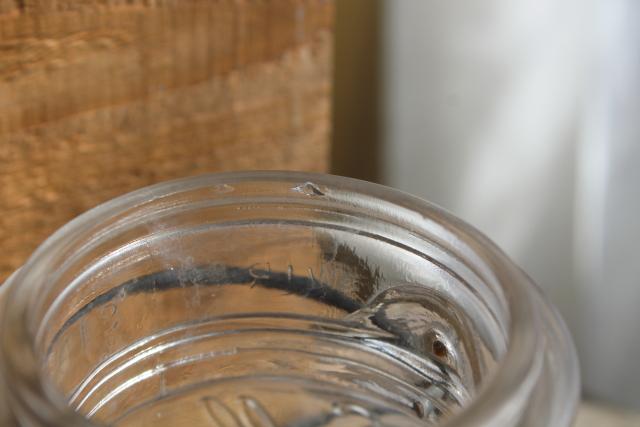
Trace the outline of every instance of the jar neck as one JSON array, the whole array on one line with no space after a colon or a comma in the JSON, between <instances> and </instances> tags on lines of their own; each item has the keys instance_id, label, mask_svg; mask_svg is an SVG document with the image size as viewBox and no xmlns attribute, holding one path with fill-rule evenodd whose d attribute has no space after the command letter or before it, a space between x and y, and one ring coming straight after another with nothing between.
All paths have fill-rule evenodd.
<instances>
[{"instance_id":1,"label":"jar neck","mask_svg":"<svg viewBox=\"0 0 640 427\"><path fill-rule=\"evenodd\" d=\"M384 187L349 179L312 174L268 172L212 175L162 184L121 197L83 215L53 235L3 287L4 302L1 306L0 371L3 395L0 400L0 420L7 426L90 427L95 425L69 408L66 399L51 382L41 368L43 357L39 337L48 320L46 314L52 305L72 295L70 284L78 280L71 272L73 264L83 264L84 271L98 268L96 252L116 242L121 246L140 238L130 231L138 224L143 232L157 231L158 215L181 215L196 206L257 206L282 203L282 221L300 221L305 212L323 212L313 220L329 221L389 240L453 272L469 287L469 295L478 305L479 320L495 326L496 347L500 368L486 375L470 405L450 421L456 427L534 425L564 427L570 425L578 395L577 364L572 343L561 319L523 272L481 234L440 209L423 201ZM254 220L249 211L233 208L233 219L237 222ZM339 212L341 220L332 219L332 212Z\"/></svg>"}]
</instances>

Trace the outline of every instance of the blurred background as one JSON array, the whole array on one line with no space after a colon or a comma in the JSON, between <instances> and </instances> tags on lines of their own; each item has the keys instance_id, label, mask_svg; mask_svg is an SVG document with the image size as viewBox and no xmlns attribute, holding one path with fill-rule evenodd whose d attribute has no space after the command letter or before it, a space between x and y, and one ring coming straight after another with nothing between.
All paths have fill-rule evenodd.
<instances>
[{"instance_id":1,"label":"blurred background","mask_svg":"<svg viewBox=\"0 0 640 427\"><path fill-rule=\"evenodd\" d=\"M0 251L0 283L19 266L46 237L76 215L108 199L148 184L188 175L239 169L287 169L326 171L388 184L435 202L479 228L499 244L539 283L563 314L575 338L581 360L585 401L577 422L581 426L640 426L640 261L640 84L640 2L633 0L334 0L0 0Z\"/></svg>"},{"instance_id":2,"label":"blurred background","mask_svg":"<svg viewBox=\"0 0 640 427\"><path fill-rule=\"evenodd\" d=\"M640 410L640 261L640 26L640 3L634 0L580 0L384 1L354 0L337 2L333 159L333 173L376 181L413 193L440 205L479 228L516 260L546 292L566 318L579 350L585 399L635 411ZM640 425L640 418L631 414L598 418L598 411L592 407L581 412L580 425Z\"/></svg>"}]
</instances>

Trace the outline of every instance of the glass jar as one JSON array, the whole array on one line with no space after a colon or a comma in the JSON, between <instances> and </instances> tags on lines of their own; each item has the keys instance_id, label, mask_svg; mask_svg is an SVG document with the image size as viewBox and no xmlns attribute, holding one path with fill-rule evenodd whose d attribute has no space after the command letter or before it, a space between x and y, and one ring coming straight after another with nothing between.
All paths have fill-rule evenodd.
<instances>
[{"instance_id":1,"label":"glass jar","mask_svg":"<svg viewBox=\"0 0 640 427\"><path fill-rule=\"evenodd\" d=\"M3 286L0 351L2 426L43 426L144 426L423 426L443 423L452 426L569 426L575 411L579 387L577 358L565 325L531 280L485 237L440 208L406 194L379 185L333 176L287 172L251 172L203 176L155 185L112 200L76 218L49 238Z\"/></svg>"}]
</instances>

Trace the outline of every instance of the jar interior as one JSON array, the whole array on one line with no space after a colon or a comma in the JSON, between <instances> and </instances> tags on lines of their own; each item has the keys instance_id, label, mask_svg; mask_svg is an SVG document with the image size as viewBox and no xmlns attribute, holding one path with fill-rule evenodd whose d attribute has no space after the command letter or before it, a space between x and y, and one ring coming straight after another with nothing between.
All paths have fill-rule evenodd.
<instances>
[{"instance_id":1,"label":"jar interior","mask_svg":"<svg viewBox=\"0 0 640 427\"><path fill-rule=\"evenodd\" d=\"M298 185L237 183L177 192L137 204L85 228L57 254L48 275L46 289L33 298L30 321L43 376L67 400L69 406L99 426L365 426L416 426L436 424L467 406L506 350L508 316L502 296L486 272L468 262L456 245L404 224L383 208L371 210L352 204L347 193L305 182ZM435 219L424 218L424 223L435 224Z\"/></svg>"}]
</instances>

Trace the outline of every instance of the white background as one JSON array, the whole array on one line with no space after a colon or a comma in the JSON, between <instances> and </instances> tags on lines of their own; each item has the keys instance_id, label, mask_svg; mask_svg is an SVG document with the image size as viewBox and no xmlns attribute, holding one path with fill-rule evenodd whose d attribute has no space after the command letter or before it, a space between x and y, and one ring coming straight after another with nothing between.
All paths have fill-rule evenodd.
<instances>
[{"instance_id":1,"label":"white background","mask_svg":"<svg viewBox=\"0 0 640 427\"><path fill-rule=\"evenodd\" d=\"M381 129L383 133L381 158L384 182L440 204L485 232L509 253L545 290L565 316L578 345L586 395L640 408L640 167L640 3L633 0L475 0L455 1L433 0L383 1Z\"/></svg>"}]
</instances>

